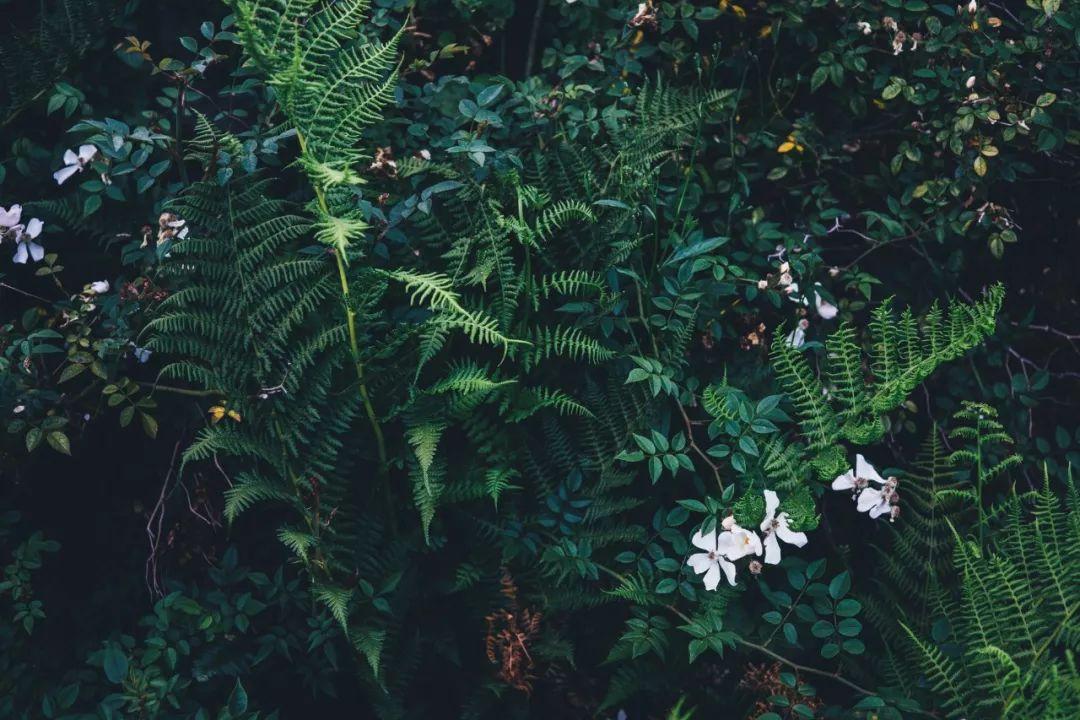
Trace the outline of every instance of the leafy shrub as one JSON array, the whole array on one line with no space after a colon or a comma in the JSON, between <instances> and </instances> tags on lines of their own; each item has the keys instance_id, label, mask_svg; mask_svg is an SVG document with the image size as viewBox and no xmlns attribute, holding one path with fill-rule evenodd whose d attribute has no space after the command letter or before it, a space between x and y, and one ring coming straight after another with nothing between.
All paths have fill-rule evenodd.
<instances>
[{"instance_id":1,"label":"leafy shrub","mask_svg":"<svg viewBox=\"0 0 1080 720\"><path fill-rule=\"evenodd\" d=\"M1075 704L1075 490L1070 471L1080 439L1069 390L1076 380L1070 272L1057 235L1071 223L1065 193L1074 182L1077 10L1053 1L1014 7L793 0L772 4L539 0L535 3L377 0L213 0L177 7L62 1L14 14L22 54L0 53L3 126L12 150L0 166L0 234L13 262L0 271L0 413L6 516L0 537L4 712L14 717L285 717L354 712L381 717L693 717L733 709L753 717L1064 717ZM81 601L45 589L67 577L91 585ZM123 571L100 582L99 557ZM81 613L99 622L71 625L64 615Z\"/></svg>"}]
</instances>

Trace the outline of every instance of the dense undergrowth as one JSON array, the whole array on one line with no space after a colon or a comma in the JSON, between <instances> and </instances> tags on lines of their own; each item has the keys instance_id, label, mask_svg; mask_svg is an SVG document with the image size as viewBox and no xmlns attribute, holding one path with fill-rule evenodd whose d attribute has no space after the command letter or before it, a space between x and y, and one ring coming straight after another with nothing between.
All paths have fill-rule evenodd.
<instances>
[{"instance_id":1,"label":"dense undergrowth","mask_svg":"<svg viewBox=\"0 0 1080 720\"><path fill-rule=\"evenodd\" d=\"M777 3L448 0L237 0L166 4L125 0L0 1L9 25L0 60L0 716L18 718L709 718L1072 718L1080 699L1080 492L1073 477L1080 441L1076 410L1080 324L1075 277L1080 9L1057 0L932 5L918 0L786 0Z\"/></svg>"}]
</instances>

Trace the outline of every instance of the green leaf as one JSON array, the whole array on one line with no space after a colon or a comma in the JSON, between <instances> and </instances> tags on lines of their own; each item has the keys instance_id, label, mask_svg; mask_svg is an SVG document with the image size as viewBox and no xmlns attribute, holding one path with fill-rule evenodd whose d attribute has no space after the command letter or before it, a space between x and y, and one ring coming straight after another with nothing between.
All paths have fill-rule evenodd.
<instances>
[{"instance_id":1,"label":"green leaf","mask_svg":"<svg viewBox=\"0 0 1080 720\"><path fill-rule=\"evenodd\" d=\"M65 433L58 431L48 432L47 439L48 444L56 451L66 455L71 455L69 440Z\"/></svg>"},{"instance_id":2,"label":"green leaf","mask_svg":"<svg viewBox=\"0 0 1080 720\"><path fill-rule=\"evenodd\" d=\"M500 84L494 84L487 87L477 95L477 102L481 107L485 107L489 105L499 97L503 90L503 86Z\"/></svg>"},{"instance_id":3,"label":"green leaf","mask_svg":"<svg viewBox=\"0 0 1080 720\"><path fill-rule=\"evenodd\" d=\"M248 707L248 695L238 678L232 691L228 699L228 710L232 715L237 716L246 712Z\"/></svg>"},{"instance_id":4,"label":"green leaf","mask_svg":"<svg viewBox=\"0 0 1080 720\"><path fill-rule=\"evenodd\" d=\"M845 571L838 575L830 582L828 590L830 596L835 600L839 600L845 596L849 591L851 586L850 574Z\"/></svg>"},{"instance_id":5,"label":"green leaf","mask_svg":"<svg viewBox=\"0 0 1080 720\"><path fill-rule=\"evenodd\" d=\"M111 644L104 650L103 661L103 666L105 674L108 680L115 684L120 684L126 679L128 668L128 659L123 651L116 644Z\"/></svg>"}]
</instances>

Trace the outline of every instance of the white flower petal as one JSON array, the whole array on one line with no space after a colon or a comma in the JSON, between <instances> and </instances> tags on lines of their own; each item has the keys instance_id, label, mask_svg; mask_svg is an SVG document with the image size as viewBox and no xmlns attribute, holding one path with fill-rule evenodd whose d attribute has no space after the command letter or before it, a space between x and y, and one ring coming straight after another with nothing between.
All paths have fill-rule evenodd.
<instances>
[{"instance_id":1,"label":"white flower petal","mask_svg":"<svg viewBox=\"0 0 1080 720\"><path fill-rule=\"evenodd\" d=\"M81 167L76 164L74 165L69 165L53 173L53 177L56 181L58 185L61 185L69 179L73 175L81 171Z\"/></svg>"},{"instance_id":2,"label":"white flower petal","mask_svg":"<svg viewBox=\"0 0 1080 720\"><path fill-rule=\"evenodd\" d=\"M855 487L855 476L853 470L851 468L843 474L836 477L831 486L833 490L841 491L850 490Z\"/></svg>"},{"instance_id":3,"label":"white flower petal","mask_svg":"<svg viewBox=\"0 0 1080 720\"><path fill-rule=\"evenodd\" d=\"M63 157L63 161L65 165L77 165L79 161L79 158L75 151L69 149L65 151Z\"/></svg>"},{"instance_id":4,"label":"white flower petal","mask_svg":"<svg viewBox=\"0 0 1080 720\"><path fill-rule=\"evenodd\" d=\"M707 553L696 553L687 558L687 564L693 569L695 573L700 575L708 570L717 560L711 559Z\"/></svg>"},{"instance_id":5,"label":"white flower petal","mask_svg":"<svg viewBox=\"0 0 1080 720\"><path fill-rule=\"evenodd\" d=\"M28 250L25 242L20 242L17 246L16 250L13 256L13 262L17 264L25 264L28 257Z\"/></svg>"},{"instance_id":6,"label":"white flower petal","mask_svg":"<svg viewBox=\"0 0 1080 720\"><path fill-rule=\"evenodd\" d=\"M885 481L878 472L861 454L857 454L856 459L856 464L855 473L857 477L884 485Z\"/></svg>"},{"instance_id":7,"label":"white flower petal","mask_svg":"<svg viewBox=\"0 0 1080 720\"><path fill-rule=\"evenodd\" d=\"M85 144L80 146L77 160L84 164L90 161L98 152L96 147L91 144Z\"/></svg>"},{"instance_id":8,"label":"white flower petal","mask_svg":"<svg viewBox=\"0 0 1080 720\"><path fill-rule=\"evenodd\" d=\"M721 573L719 563L713 563L710 566L704 576L704 585L707 591L715 591L719 583Z\"/></svg>"},{"instance_id":9,"label":"white flower petal","mask_svg":"<svg viewBox=\"0 0 1080 720\"><path fill-rule=\"evenodd\" d=\"M891 513L891 505L883 499L880 503L870 508L868 512L871 518L876 519L881 516Z\"/></svg>"},{"instance_id":10,"label":"white flower petal","mask_svg":"<svg viewBox=\"0 0 1080 720\"><path fill-rule=\"evenodd\" d=\"M857 506L858 512L866 512L876 505L882 502L882 494L880 490L868 488L862 491L858 497Z\"/></svg>"},{"instance_id":11,"label":"white flower petal","mask_svg":"<svg viewBox=\"0 0 1080 720\"><path fill-rule=\"evenodd\" d=\"M785 341L789 347L797 349L801 348L805 343L805 331L801 326L797 326L794 330L785 337Z\"/></svg>"},{"instance_id":12,"label":"white flower petal","mask_svg":"<svg viewBox=\"0 0 1080 720\"><path fill-rule=\"evenodd\" d=\"M40 244L30 241L26 241L26 245L28 245L31 258L35 262L41 261L44 256L44 248Z\"/></svg>"},{"instance_id":13,"label":"white flower petal","mask_svg":"<svg viewBox=\"0 0 1080 720\"><path fill-rule=\"evenodd\" d=\"M703 535L699 530L694 535L691 540L692 544L696 547L709 552L714 552L717 548L717 538L715 530Z\"/></svg>"},{"instance_id":14,"label":"white flower petal","mask_svg":"<svg viewBox=\"0 0 1080 720\"><path fill-rule=\"evenodd\" d=\"M765 506L765 515L764 520L761 525L763 532L770 525L775 517L779 504L779 499L777 494L771 490L764 490Z\"/></svg>"},{"instance_id":15,"label":"white flower petal","mask_svg":"<svg viewBox=\"0 0 1080 720\"><path fill-rule=\"evenodd\" d=\"M724 573L730 585L735 587L736 583L736 565L721 558L718 563L719 567Z\"/></svg>"},{"instance_id":16,"label":"white flower petal","mask_svg":"<svg viewBox=\"0 0 1080 720\"><path fill-rule=\"evenodd\" d=\"M110 288L110 285L108 281L95 281L90 284L90 288L94 293L98 294L102 294L108 292Z\"/></svg>"},{"instance_id":17,"label":"white flower petal","mask_svg":"<svg viewBox=\"0 0 1080 720\"><path fill-rule=\"evenodd\" d=\"M781 554L778 540L775 533L769 533L764 542L764 552L765 550L764 561L767 564L774 565L779 563L781 558Z\"/></svg>"},{"instance_id":18,"label":"white flower petal","mask_svg":"<svg viewBox=\"0 0 1080 720\"><path fill-rule=\"evenodd\" d=\"M789 525L787 513L782 513L776 531L776 535L782 540L787 543L798 547L802 547L806 545L808 541L807 535L802 532L796 532L791 530Z\"/></svg>"},{"instance_id":19,"label":"white flower petal","mask_svg":"<svg viewBox=\"0 0 1080 720\"><path fill-rule=\"evenodd\" d=\"M832 319L838 314L838 308L826 300L819 294L815 292L815 305L818 315L824 319Z\"/></svg>"},{"instance_id":20,"label":"white flower petal","mask_svg":"<svg viewBox=\"0 0 1080 720\"><path fill-rule=\"evenodd\" d=\"M730 560L736 560L751 555L760 555L762 551L761 539L753 532L735 525L731 532L722 534L718 541L718 549Z\"/></svg>"},{"instance_id":21,"label":"white flower petal","mask_svg":"<svg viewBox=\"0 0 1080 720\"><path fill-rule=\"evenodd\" d=\"M34 218L28 222L24 233L31 238L36 238L41 232L43 228L43 223L40 219Z\"/></svg>"},{"instance_id":22,"label":"white flower petal","mask_svg":"<svg viewBox=\"0 0 1080 720\"><path fill-rule=\"evenodd\" d=\"M8 228L14 227L16 225L20 223L22 209L20 204L13 204L8 211L0 207L0 226Z\"/></svg>"}]
</instances>

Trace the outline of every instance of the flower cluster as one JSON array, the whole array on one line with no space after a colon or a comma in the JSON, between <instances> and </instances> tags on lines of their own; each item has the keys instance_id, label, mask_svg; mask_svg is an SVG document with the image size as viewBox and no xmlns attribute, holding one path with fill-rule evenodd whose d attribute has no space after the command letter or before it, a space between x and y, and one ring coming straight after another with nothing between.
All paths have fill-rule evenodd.
<instances>
[{"instance_id":1,"label":"flower cluster","mask_svg":"<svg viewBox=\"0 0 1080 720\"><path fill-rule=\"evenodd\" d=\"M867 513L874 519L887 514L892 522L900 515L898 487L899 481L893 475L883 479L875 468L860 454L857 454L855 467L838 476L832 483L832 489L839 491L850 491L857 504L858 511Z\"/></svg>"},{"instance_id":2,"label":"flower cluster","mask_svg":"<svg viewBox=\"0 0 1080 720\"><path fill-rule=\"evenodd\" d=\"M44 256L44 248L35 241L42 231L44 224L40 219L34 218L22 224L22 207L16 203L8 209L0 208L0 244L9 240L17 246L12 260L18 264L25 264L28 258L32 258L34 262L40 261Z\"/></svg>"},{"instance_id":3,"label":"flower cluster","mask_svg":"<svg viewBox=\"0 0 1080 720\"><path fill-rule=\"evenodd\" d=\"M764 564L777 565L781 559L780 541L799 547L806 546L807 538L805 533L793 531L790 526L790 518L787 512L776 513L779 508L779 499L775 491L765 490L764 494L765 504L765 516L759 527L761 535L737 525L733 516L726 517L721 524L724 531L718 534L715 529L707 533L696 532L690 541L694 546L704 551L690 556L686 562L698 574L704 574L704 584L707 590L714 591L719 584L721 571L731 586L735 585L736 568L733 562L745 557L764 555ZM755 574L761 570L760 561L751 560L750 571Z\"/></svg>"}]
</instances>

